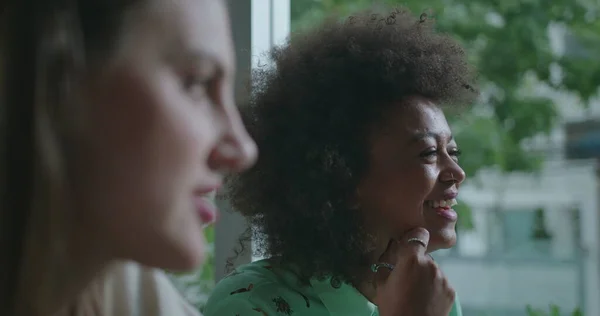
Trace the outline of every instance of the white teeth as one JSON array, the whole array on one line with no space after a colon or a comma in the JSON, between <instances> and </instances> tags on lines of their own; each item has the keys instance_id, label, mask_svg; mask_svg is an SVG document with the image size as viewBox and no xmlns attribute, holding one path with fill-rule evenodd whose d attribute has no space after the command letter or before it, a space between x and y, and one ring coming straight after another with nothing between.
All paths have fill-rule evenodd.
<instances>
[{"instance_id":1,"label":"white teeth","mask_svg":"<svg viewBox=\"0 0 600 316\"><path fill-rule=\"evenodd\" d=\"M450 199L448 200L440 200L430 201L430 205L434 208L445 207L450 207L454 206L458 204L456 200L457 199Z\"/></svg>"}]
</instances>

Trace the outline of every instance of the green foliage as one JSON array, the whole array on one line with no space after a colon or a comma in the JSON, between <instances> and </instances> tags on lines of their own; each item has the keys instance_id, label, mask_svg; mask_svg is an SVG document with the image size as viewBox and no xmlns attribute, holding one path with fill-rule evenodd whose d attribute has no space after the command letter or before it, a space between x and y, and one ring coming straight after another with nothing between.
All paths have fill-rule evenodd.
<instances>
[{"instance_id":1,"label":"green foliage","mask_svg":"<svg viewBox=\"0 0 600 316\"><path fill-rule=\"evenodd\" d=\"M536 309L529 305L526 307L526 311L528 316L582 316L584 315L580 308L577 308L570 313L562 314L560 308L556 305L551 304L549 308L551 309L548 311L540 309Z\"/></svg>"},{"instance_id":2,"label":"green foliage","mask_svg":"<svg viewBox=\"0 0 600 316\"><path fill-rule=\"evenodd\" d=\"M544 153L531 150L525 147L524 142L534 137L547 134L558 124L559 114L555 101L549 96L536 93L535 87L542 85L561 91L578 95L584 106L597 93L600 82L600 29L600 20L595 18L600 8L598 3L569 0L558 0L549 2L541 0L430 0L425 2L420 0L292 0L292 32L313 25L331 13L347 15L354 11L380 5L393 6L404 5L416 13L424 13L436 19L438 29L451 35L461 42L469 53L469 57L479 72L483 99L467 113L449 117L455 136L465 155L461 159L461 164L472 180L481 169L492 167L504 173L517 172L536 173L542 166ZM564 25L574 40L566 46L572 50L563 56L552 50L548 29L552 25ZM551 65L558 66L562 71L562 77L557 80L551 75ZM461 217L469 216L469 207L463 204L460 208ZM465 230L473 226L471 220L463 220L461 227Z\"/></svg>"}]
</instances>

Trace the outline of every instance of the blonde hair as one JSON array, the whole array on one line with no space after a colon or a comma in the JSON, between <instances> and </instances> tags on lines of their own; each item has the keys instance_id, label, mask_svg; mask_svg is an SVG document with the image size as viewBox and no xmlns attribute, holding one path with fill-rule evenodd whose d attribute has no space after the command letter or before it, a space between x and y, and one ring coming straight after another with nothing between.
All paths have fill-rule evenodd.
<instances>
[{"instance_id":1,"label":"blonde hair","mask_svg":"<svg viewBox=\"0 0 600 316\"><path fill-rule=\"evenodd\" d=\"M2 42L0 46L2 63L1 62L0 157L2 169L0 173L0 293L0 315L41 315L57 296L56 291L66 280L76 282L69 275L79 267L70 266L66 247L72 221L69 193L69 171L67 162L78 110L73 98L73 88L78 78L93 60L97 62L107 57L119 29L118 21L126 7L134 1L104 0L14 0L4 9Z\"/></svg>"}]
</instances>

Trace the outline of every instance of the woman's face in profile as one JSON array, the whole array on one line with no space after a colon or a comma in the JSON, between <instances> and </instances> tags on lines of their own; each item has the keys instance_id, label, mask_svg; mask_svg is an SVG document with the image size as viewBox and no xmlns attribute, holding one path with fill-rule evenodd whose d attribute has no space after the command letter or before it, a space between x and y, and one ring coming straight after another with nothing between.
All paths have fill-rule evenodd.
<instances>
[{"instance_id":1,"label":"woman's face in profile","mask_svg":"<svg viewBox=\"0 0 600 316\"><path fill-rule=\"evenodd\" d=\"M215 209L201 197L220 186L224 172L244 170L255 162L257 148L245 131L234 103L233 88L235 71L233 50L226 8L222 1L208 0L150 0L126 15L121 36L113 55L101 71L90 75L85 89L84 100L89 105L85 114L77 151L77 166L76 195L81 216L78 220L87 243L104 251L107 256L135 260L147 265L176 270L193 268L202 262L204 250L202 227L216 218Z\"/></svg>"},{"instance_id":2,"label":"woman's face in profile","mask_svg":"<svg viewBox=\"0 0 600 316\"><path fill-rule=\"evenodd\" d=\"M453 246L456 239L455 227L457 216L452 207L456 202L459 187L465 178L465 174L458 164L459 151L442 110L433 103L424 98L415 97L408 100L403 104L391 109L381 127L375 130L371 139L370 168L359 189L360 207L365 211L371 228L383 239L381 243L386 244L390 238L399 238L408 230L417 227L424 227L430 231L429 251Z\"/></svg>"}]
</instances>

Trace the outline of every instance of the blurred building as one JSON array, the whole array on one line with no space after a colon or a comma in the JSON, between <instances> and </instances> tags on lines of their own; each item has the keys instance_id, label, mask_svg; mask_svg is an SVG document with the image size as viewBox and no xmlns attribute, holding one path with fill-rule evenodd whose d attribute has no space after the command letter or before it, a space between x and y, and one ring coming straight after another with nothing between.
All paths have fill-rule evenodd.
<instances>
[{"instance_id":1,"label":"blurred building","mask_svg":"<svg viewBox=\"0 0 600 316\"><path fill-rule=\"evenodd\" d=\"M597 293L600 293L598 267L598 192L595 160L572 162L558 159L549 162L540 175L518 174L503 176L491 172L480 174L485 179L481 186L465 185L460 194L461 200L471 205L474 222L474 230L459 232L459 241L456 248L439 254L437 258L461 297L466 316L473 315L504 316L525 315L525 305L548 309L549 304L554 304L569 312L579 307L588 315L600 315Z\"/></svg>"},{"instance_id":2,"label":"blurred building","mask_svg":"<svg viewBox=\"0 0 600 316\"><path fill-rule=\"evenodd\" d=\"M524 306L529 305L549 311L549 304L557 305L566 316L579 307L585 315L600 315L600 256L599 179L598 158L600 154L600 103L596 99L587 108L574 96L560 93L540 85L538 93L554 96L563 122L547 137L541 137L527 145L533 150L543 151L546 161L543 170L538 174L518 174L502 175L489 169L480 173L477 181L472 181L462 188L460 198L472 207L474 230L460 232L458 245L455 249L438 254L439 261L459 293L466 316L509 316L526 315ZM565 29L558 26L548 28L555 53L591 58Z\"/></svg>"}]
</instances>

